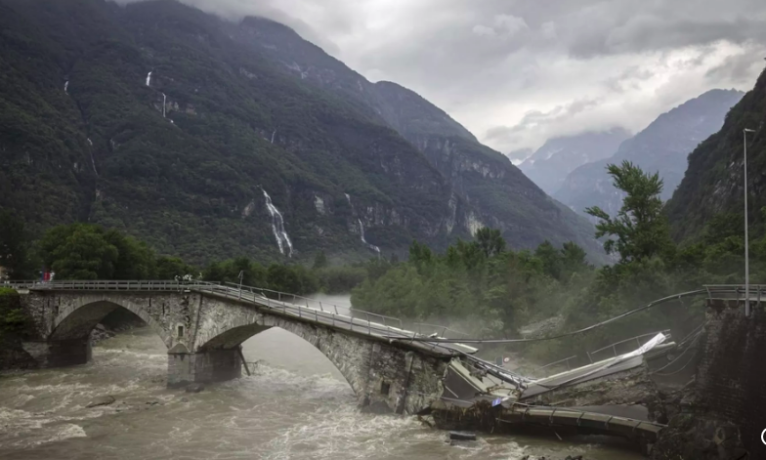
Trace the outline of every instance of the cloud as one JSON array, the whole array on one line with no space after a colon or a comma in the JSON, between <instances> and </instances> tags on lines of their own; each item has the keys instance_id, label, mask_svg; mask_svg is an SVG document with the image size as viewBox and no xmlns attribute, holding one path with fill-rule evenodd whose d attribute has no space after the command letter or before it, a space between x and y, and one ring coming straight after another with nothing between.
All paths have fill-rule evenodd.
<instances>
[{"instance_id":1,"label":"cloud","mask_svg":"<svg viewBox=\"0 0 766 460\"><path fill-rule=\"evenodd\" d=\"M443 109L494 148L505 152L540 145L549 137L621 126L633 131L640 130L661 113L714 87L750 89L763 66L766 53L766 3L761 0L610 0L484 0L480 2L448 0L180 0L191 5L235 21L245 15L259 15L282 22L371 80L388 79L414 90Z\"/></svg>"}]
</instances>

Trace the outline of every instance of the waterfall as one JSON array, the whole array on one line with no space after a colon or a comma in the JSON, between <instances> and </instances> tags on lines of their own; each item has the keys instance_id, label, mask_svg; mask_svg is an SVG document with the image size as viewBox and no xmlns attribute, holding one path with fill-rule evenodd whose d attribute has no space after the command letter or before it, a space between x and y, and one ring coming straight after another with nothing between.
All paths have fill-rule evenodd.
<instances>
[{"instance_id":1,"label":"waterfall","mask_svg":"<svg viewBox=\"0 0 766 460\"><path fill-rule=\"evenodd\" d=\"M146 81L146 86L151 86L151 83L152 71L150 71L147 76Z\"/></svg>"},{"instance_id":2,"label":"waterfall","mask_svg":"<svg viewBox=\"0 0 766 460\"><path fill-rule=\"evenodd\" d=\"M163 93L162 92L163 98L163 118L167 117L166 116L166 95Z\"/></svg>"},{"instance_id":3,"label":"waterfall","mask_svg":"<svg viewBox=\"0 0 766 460\"><path fill-rule=\"evenodd\" d=\"M380 256L381 251L380 248L367 242L365 238L364 227L362 222L361 219L358 219L359 227L360 227L361 241L370 249L374 251Z\"/></svg>"},{"instance_id":4,"label":"waterfall","mask_svg":"<svg viewBox=\"0 0 766 460\"><path fill-rule=\"evenodd\" d=\"M274 131L272 133L270 142L272 143L270 144L274 144L275 136L277 131L275 128Z\"/></svg>"},{"instance_id":5,"label":"waterfall","mask_svg":"<svg viewBox=\"0 0 766 460\"><path fill-rule=\"evenodd\" d=\"M380 258L381 251L379 247L371 244L366 241L363 223L358 217L357 221L358 221L362 243L366 246L371 250L377 253ZM352 209L352 214L356 214L355 210L352 203L350 195L348 193L344 193L347 200Z\"/></svg>"},{"instance_id":6,"label":"waterfall","mask_svg":"<svg viewBox=\"0 0 766 460\"><path fill-rule=\"evenodd\" d=\"M95 163L92 151L90 153L90 157L92 165L93 170L97 177L98 176L99 176Z\"/></svg>"},{"instance_id":7,"label":"waterfall","mask_svg":"<svg viewBox=\"0 0 766 460\"><path fill-rule=\"evenodd\" d=\"M272 219L272 229L278 245L281 254L285 254L285 244L288 249L288 257L291 257L293 252L293 247L288 235L285 230L283 217L279 210L273 204L271 198L264 188L263 192L265 199L267 209Z\"/></svg>"},{"instance_id":8,"label":"waterfall","mask_svg":"<svg viewBox=\"0 0 766 460\"><path fill-rule=\"evenodd\" d=\"M98 175L99 177L98 171L97 171L93 155L92 149L93 148L89 149L90 157L92 165L93 170L97 177ZM93 145L91 138L87 138L87 141L92 148Z\"/></svg>"},{"instance_id":9,"label":"waterfall","mask_svg":"<svg viewBox=\"0 0 766 460\"><path fill-rule=\"evenodd\" d=\"M65 83L64 88L65 93L69 94L68 93L68 89L69 83L68 79Z\"/></svg>"}]
</instances>

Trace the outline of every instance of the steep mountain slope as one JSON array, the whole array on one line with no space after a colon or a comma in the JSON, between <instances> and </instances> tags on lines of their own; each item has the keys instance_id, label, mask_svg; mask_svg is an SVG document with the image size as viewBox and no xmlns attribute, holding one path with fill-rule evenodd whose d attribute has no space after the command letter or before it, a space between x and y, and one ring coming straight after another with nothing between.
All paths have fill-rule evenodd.
<instances>
[{"instance_id":1,"label":"steep mountain slope","mask_svg":"<svg viewBox=\"0 0 766 460\"><path fill-rule=\"evenodd\" d=\"M396 87L408 100L401 101L365 80L280 24L252 18L235 25L172 1L136 3L123 8L102 0L0 0L0 146L0 207L19 210L36 233L53 224L83 219L118 228L145 239L162 252L182 255L197 263L242 254L269 260L295 251L295 257L306 257L320 248L338 254L369 254L373 244L386 253L403 250L414 238L438 247L455 238L468 236L494 205L478 193L459 193L454 180L401 133L426 131L463 140L474 150L483 148L470 133L437 108ZM584 225L567 210L563 211L510 165L524 189L497 189L487 196L522 211L513 224L525 228L517 233L505 225L512 246L530 246L543 240L589 242ZM470 163L463 190L481 188L487 164ZM304 58L287 64L277 53L282 47ZM321 61L322 68L309 66L302 59ZM495 151L475 153L497 160Z\"/></svg>"},{"instance_id":2,"label":"steep mountain slope","mask_svg":"<svg viewBox=\"0 0 766 460\"><path fill-rule=\"evenodd\" d=\"M719 213L743 213L743 132L744 128L757 130L748 135L748 167L749 215L752 226L751 231L758 229L764 222L764 215L760 210L766 206L766 139L763 128L766 117L766 71L760 75L753 90L749 91L729 112L721 129L698 146L689 156L686 174L666 207L674 236L678 241L698 236L710 219Z\"/></svg>"},{"instance_id":3,"label":"steep mountain slope","mask_svg":"<svg viewBox=\"0 0 766 460\"><path fill-rule=\"evenodd\" d=\"M593 229L587 222L547 196L503 155L479 143L473 135L443 111L412 91L390 82L372 83L282 25L261 18L248 18L239 29L238 39L269 56L303 80L362 105L374 113L411 143L416 146L447 179L451 187L450 206L465 201L467 217L464 228L472 232L484 224L502 229L505 238L515 247L532 247L547 239L559 244L569 240L575 241L594 252L601 252L600 248L593 238Z\"/></svg>"},{"instance_id":4,"label":"steep mountain slope","mask_svg":"<svg viewBox=\"0 0 766 460\"><path fill-rule=\"evenodd\" d=\"M560 188L568 174L578 167L588 163L611 157L617 150L621 143L630 137L630 133L623 128L614 128L608 131L588 132L572 136L563 136L550 139L524 162L519 165L519 169L548 194L553 195Z\"/></svg>"},{"instance_id":5,"label":"steep mountain slope","mask_svg":"<svg viewBox=\"0 0 766 460\"><path fill-rule=\"evenodd\" d=\"M581 166L568 175L563 185L554 196L573 209L579 212L590 206L598 206L610 214L615 214L621 206L622 196L612 185L611 180L606 171L607 164L621 163L624 159L632 162L648 172L659 172L664 182L663 200L669 199L680 182L686 169L688 154L700 143L720 128L729 109L741 99L743 93L733 90L711 90L661 115L646 128L635 136L622 143L616 153L610 158Z\"/></svg>"}]
</instances>

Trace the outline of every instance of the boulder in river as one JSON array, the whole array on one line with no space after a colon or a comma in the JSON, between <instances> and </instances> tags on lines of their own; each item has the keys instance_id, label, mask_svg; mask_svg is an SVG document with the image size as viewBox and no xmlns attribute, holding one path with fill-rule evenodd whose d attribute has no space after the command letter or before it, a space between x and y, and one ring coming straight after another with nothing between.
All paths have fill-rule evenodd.
<instances>
[{"instance_id":1,"label":"boulder in river","mask_svg":"<svg viewBox=\"0 0 766 460\"><path fill-rule=\"evenodd\" d=\"M204 385L197 383L192 383L194 384L187 385L185 389L187 391L185 392L194 393L198 393L204 390L205 389Z\"/></svg>"},{"instance_id":2,"label":"boulder in river","mask_svg":"<svg viewBox=\"0 0 766 460\"><path fill-rule=\"evenodd\" d=\"M116 400L114 397L107 395L105 396L101 396L96 398L86 405L86 408L90 408L99 406L103 406L113 404Z\"/></svg>"}]
</instances>

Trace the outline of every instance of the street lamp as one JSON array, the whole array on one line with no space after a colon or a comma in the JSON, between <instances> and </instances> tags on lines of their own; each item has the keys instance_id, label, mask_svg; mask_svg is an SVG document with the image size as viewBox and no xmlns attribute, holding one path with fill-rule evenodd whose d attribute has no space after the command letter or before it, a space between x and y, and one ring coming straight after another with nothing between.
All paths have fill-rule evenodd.
<instances>
[{"instance_id":1,"label":"street lamp","mask_svg":"<svg viewBox=\"0 0 766 460\"><path fill-rule=\"evenodd\" d=\"M744 191L744 218L745 258L745 316L750 317L749 290L749 249L748 226L748 190L747 167L747 133L756 133L753 129L747 129L743 129L744 143L743 147L744 151L743 153L744 159L743 163L744 169L744 183L743 187Z\"/></svg>"}]
</instances>

